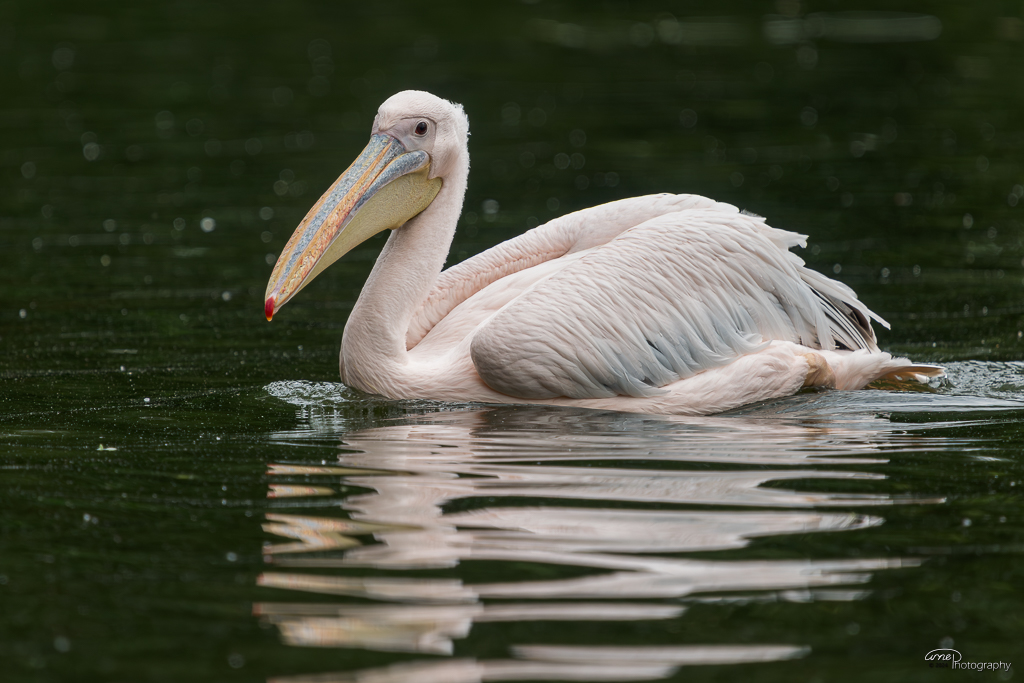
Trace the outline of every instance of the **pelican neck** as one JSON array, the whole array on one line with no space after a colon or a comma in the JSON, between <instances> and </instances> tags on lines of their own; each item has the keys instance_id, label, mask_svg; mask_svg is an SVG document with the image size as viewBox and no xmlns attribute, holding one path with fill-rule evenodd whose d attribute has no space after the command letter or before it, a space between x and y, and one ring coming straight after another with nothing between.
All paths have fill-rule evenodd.
<instances>
[{"instance_id":1,"label":"pelican neck","mask_svg":"<svg viewBox=\"0 0 1024 683\"><path fill-rule=\"evenodd\" d=\"M465 157L454 172L443 178L443 186L432 203L423 211L401 227L392 231L368 278L346 323L340 356L342 377L346 383L374 393L385 393L383 385L387 385L391 375L409 362L406 341L408 327L414 314L432 289L446 261L462 207L468 175L468 157Z\"/></svg>"}]
</instances>

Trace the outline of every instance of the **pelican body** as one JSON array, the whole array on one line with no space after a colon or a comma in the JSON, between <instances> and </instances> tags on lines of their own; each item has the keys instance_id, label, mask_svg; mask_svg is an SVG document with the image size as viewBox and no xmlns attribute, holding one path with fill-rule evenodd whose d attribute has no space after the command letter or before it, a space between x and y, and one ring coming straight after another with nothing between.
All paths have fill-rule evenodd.
<instances>
[{"instance_id":1,"label":"pelican body","mask_svg":"<svg viewBox=\"0 0 1024 683\"><path fill-rule=\"evenodd\" d=\"M850 288L805 267L790 247L806 245L805 236L767 226L764 219L701 196L661 194L624 199L562 216L443 271L463 203L469 172L468 121L462 107L425 92L404 91L380 105L368 146L308 212L280 255L268 285L265 308L267 320L327 266L370 237L390 228L390 235L346 323L340 353L341 380L349 386L388 397L500 403L535 403L665 414L709 414L793 393L808 386L856 390L881 377L923 382L942 374L941 368L914 364L879 350L870 320L888 325L861 303Z\"/></svg>"}]
</instances>

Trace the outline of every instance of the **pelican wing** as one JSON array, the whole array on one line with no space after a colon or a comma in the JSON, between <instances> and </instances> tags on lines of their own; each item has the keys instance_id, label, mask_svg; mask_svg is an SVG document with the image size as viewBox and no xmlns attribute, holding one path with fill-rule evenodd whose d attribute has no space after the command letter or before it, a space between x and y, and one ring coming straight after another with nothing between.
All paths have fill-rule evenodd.
<instances>
[{"instance_id":1,"label":"pelican wing","mask_svg":"<svg viewBox=\"0 0 1024 683\"><path fill-rule=\"evenodd\" d=\"M407 349L414 348L433 327L459 305L489 285L505 277L553 259L603 244L644 221L666 214L698 208L715 209L736 213L735 207L696 195L659 194L624 199L564 215L472 257L442 272L434 286L410 322L407 335Z\"/></svg>"},{"instance_id":2,"label":"pelican wing","mask_svg":"<svg viewBox=\"0 0 1024 683\"><path fill-rule=\"evenodd\" d=\"M771 340L785 340L820 349L877 349L869 317L886 324L859 302L850 288L808 269L788 248L805 242L803 236L768 227L760 217L740 213L732 206L718 204L655 216L590 249L578 259L508 303L478 328L471 342L471 357L482 379L494 390L519 398L603 398L617 395L650 396L663 393L662 387L758 350Z\"/></svg>"}]
</instances>

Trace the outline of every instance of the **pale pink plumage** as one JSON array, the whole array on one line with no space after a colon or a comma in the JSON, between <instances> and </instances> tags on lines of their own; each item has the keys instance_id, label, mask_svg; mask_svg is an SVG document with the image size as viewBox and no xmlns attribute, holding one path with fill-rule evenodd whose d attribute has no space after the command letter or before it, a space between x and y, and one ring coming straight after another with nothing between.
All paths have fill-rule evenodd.
<instances>
[{"instance_id":1,"label":"pale pink plumage","mask_svg":"<svg viewBox=\"0 0 1024 683\"><path fill-rule=\"evenodd\" d=\"M404 92L383 103L375 129L386 132L388 123L430 111L439 131L431 174L445 181L433 203L391 235L348 320L341 350L342 381L358 388L391 397L506 403L539 403L654 413L707 414L793 393L808 384L855 390L880 377L903 374L909 380L942 372L877 350L869 319L875 317L847 286L809 270L788 248L803 243L803 236L775 229L729 205L693 195L654 195L615 202L561 217L441 272L457 223L468 178L467 121L461 108L426 93Z\"/></svg>"}]
</instances>

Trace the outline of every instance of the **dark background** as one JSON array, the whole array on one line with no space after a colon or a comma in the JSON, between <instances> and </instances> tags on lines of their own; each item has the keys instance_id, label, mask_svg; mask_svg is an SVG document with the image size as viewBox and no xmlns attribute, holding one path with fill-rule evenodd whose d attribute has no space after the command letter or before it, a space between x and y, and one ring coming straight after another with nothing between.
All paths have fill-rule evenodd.
<instances>
[{"instance_id":1,"label":"dark background","mask_svg":"<svg viewBox=\"0 0 1024 683\"><path fill-rule=\"evenodd\" d=\"M0 657L15 680L217 680L385 663L388 656L286 649L249 616L263 535L252 513L266 494L264 465L285 453L265 435L295 427L295 412L261 389L275 379L337 381L337 352L344 321L383 239L372 241L331 268L267 325L262 295L275 258L304 213L365 145L378 103L403 88L423 89L463 104L471 121L469 191L450 263L568 211L636 194L669 192L705 194L766 216L771 225L811 235L804 259L849 284L894 327L879 334L882 347L924 361L1015 361L1022 357L1024 142L1024 17L1021 2L551 2L420 2L0 2L0 535ZM1021 632L1019 610L997 608L999 591L982 595L974 613L992 640ZM838 649L822 680L858 679L863 653ZM1020 436L1012 419L963 437L1012 444ZM961 482L979 496L989 494L984 473L972 472ZM1004 564L993 564L980 585L1008 581ZM242 648L250 665L244 671L227 667L227 656ZM389 408L375 406L352 418L386 417ZM777 621L797 629L803 613L785 613ZM85 510L103 523L82 523Z\"/></svg>"}]
</instances>

